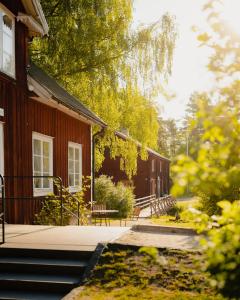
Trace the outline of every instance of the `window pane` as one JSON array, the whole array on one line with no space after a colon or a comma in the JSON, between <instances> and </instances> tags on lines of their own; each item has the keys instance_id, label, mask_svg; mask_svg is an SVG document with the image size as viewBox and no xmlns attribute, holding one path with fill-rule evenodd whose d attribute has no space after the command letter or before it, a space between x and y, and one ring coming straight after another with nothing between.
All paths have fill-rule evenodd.
<instances>
[{"instance_id":1,"label":"window pane","mask_svg":"<svg viewBox=\"0 0 240 300\"><path fill-rule=\"evenodd\" d=\"M43 188L49 188L50 186L50 182L48 178L43 178Z\"/></svg>"},{"instance_id":2,"label":"window pane","mask_svg":"<svg viewBox=\"0 0 240 300\"><path fill-rule=\"evenodd\" d=\"M76 174L75 177L75 186L79 186L80 184L80 178L79 174Z\"/></svg>"},{"instance_id":3,"label":"window pane","mask_svg":"<svg viewBox=\"0 0 240 300\"><path fill-rule=\"evenodd\" d=\"M74 158L74 149L71 147L69 147L68 153L69 159L73 160Z\"/></svg>"},{"instance_id":4,"label":"window pane","mask_svg":"<svg viewBox=\"0 0 240 300\"><path fill-rule=\"evenodd\" d=\"M69 186L74 186L74 175L73 174L69 174Z\"/></svg>"},{"instance_id":5,"label":"window pane","mask_svg":"<svg viewBox=\"0 0 240 300\"><path fill-rule=\"evenodd\" d=\"M41 184L41 178L34 178L34 188L41 188L42 187Z\"/></svg>"},{"instance_id":6,"label":"window pane","mask_svg":"<svg viewBox=\"0 0 240 300\"><path fill-rule=\"evenodd\" d=\"M69 173L74 173L74 161L73 160L69 160Z\"/></svg>"},{"instance_id":7,"label":"window pane","mask_svg":"<svg viewBox=\"0 0 240 300\"><path fill-rule=\"evenodd\" d=\"M75 148L75 160L79 160L79 149L77 148Z\"/></svg>"},{"instance_id":8,"label":"window pane","mask_svg":"<svg viewBox=\"0 0 240 300\"><path fill-rule=\"evenodd\" d=\"M3 53L3 70L7 72L8 73L12 73L12 57L9 55L5 53Z\"/></svg>"},{"instance_id":9,"label":"window pane","mask_svg":"<svg viewBox=\"0 0 240 300\"><path fill-rule=\"evenodd\" d=\"M38 175L41 175L41 170L42 172L41 167L41 157L39 156L34 156L34 172L39 172L40 174Z\"/></svg>"},{"instance_id":10,"label":"window pane","mask_svg":"<svg viewBox=\"0 0 240 300\"><path fill-rule=\"evenodd\" d=\"M13 21L9 16L4 13L2 15L3 27L3 31L11 36L13 36Z\"/></svg>"},{"instance_id":11,"label":"window pane","mask_svg":"<svg viewBox=\"0 0 240 300\"><path fill-rule=\"evenodd\" d=\"M43 142L43 155L47 157L49 157L49 142Z\"/></svg>"},{"instance_id":12,"label":"window pane","mask_svg":"<svg viewBox=\"0 0 240 300\"><path fill-rule=\"evenodd\" d=\"M34 146L33 153L39 155L41 155L41 144L40 140L38 140L34 139Z\"/></svg>"},{"instance_id":13,"label":"window pane","mask_svg":"<svg viewBox=\"0 0 240 300\"><path fill-rule=\"evenodd\" d=\"M45 172L49 173L49 168L50 170L49 165L49 158L44 157L43 160L43 172Z\"/></svg>"},{"instance_id":14,"label":"window pane","mask_svg":"<svg viewBox=\"0 0 240 300\"><path fill-rule=\"evenodd\" d=\"M79 161L75 161L75 173L79 173L80 169Z\"/></svg>"},{"instance_id":15,"label":"window pane","mask_svg":"<svg viewBox=\"0 0 240 300\"><path fill-rule=\"evenodd\" d=\"M13 45L12 38L6 34L3 34L3 48L4 52L5 52L10 55L12 56L13 52Z\"/></svg>"}]
</instances>

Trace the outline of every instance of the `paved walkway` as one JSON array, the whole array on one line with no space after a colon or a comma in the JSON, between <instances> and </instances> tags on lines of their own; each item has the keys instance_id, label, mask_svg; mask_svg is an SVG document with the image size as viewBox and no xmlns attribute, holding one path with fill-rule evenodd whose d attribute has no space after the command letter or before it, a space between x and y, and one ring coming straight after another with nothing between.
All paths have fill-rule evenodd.
<instances>
[{"instance_id":1,"label":"paved walkway","mask_svg":"<svg viewBox=\"0 0 240 300\"><path fill-rule=\"evenodd\" d=\"M70 250L94 250L99 242L107 243L118 238L124 233L128 231L131 227L116 227L94 226L53 226L31 225L6 225L6 243L0 246L0 247L19 248L49 249Z\"/></svg>"},{"instance_id":2,"label":"paved walkway","mask_svg":"<svg viewBox=\"0 0 240 300\"><path fill-rule=\"evenodd\" d=\"M188 250L199 250L199 243L198 241L199 237L191 233L185 233L180 231L179 233L164 232L164 227L159 226L155 226L154 231L149 230L149 231L134 230L130 230L125 233L115 241L116 243L132 245L141 246L151 246L161 248L183 249Z\"/></svg>"}]
</instances>

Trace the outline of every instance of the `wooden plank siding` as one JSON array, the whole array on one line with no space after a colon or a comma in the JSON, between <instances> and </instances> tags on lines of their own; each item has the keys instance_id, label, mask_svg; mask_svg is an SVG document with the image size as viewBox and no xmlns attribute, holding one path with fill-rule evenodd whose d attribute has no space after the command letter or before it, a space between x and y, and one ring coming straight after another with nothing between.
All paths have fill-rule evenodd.
<instances>
[{"instance_id":1,"label":"wooden plank siding","mask_svg":"<svg viewBox=\"0 0 240 300\"><path fill-rule=\"evenodd\" d=\"M82 172L84 176L91 175L91 126L56 109L36 101L30 97L27 86L28 46L28 29L20 22L15 21L15 47L16 77L12 78L0 72L0 108L4 109L4 116L0 116L0 120L4 125L4 175L9 176L31 176L33 172L32 159L32 132L38 132L53 137L53 176L60 176L63 180L64 185L68 186L68 142L72 142L82 144ZM32 197L33 193L33 184L32 179L28 180L18 180L6 179L6 195L8 198L13 197L20 197L20 200L15 200L7 199L7 223L33 224L34 216L39 210L39 202L36 198L32 199L23 199L24 195ZM24 12L24 9L20 0L4 0L0 2L16 16L19 11ZM90 199L90 193L89 191L86 198Z\"/></svg>"},{"instance_id":2,"label":"wooden plank siding","mask_svg":"<svg viewBox=\"0 0 240 300\"><path fill-rule=\"evenodd\" d=\"M146 161L138 157L137 175L133 176L132 180L129 180L124 172L120 170L120 158L118 157L115 159L111 159L109 154L109 150L105 150L105 159L102 166L96 174L96 178L101 175L106 175L112 177L114 183L122 182L125 184L134 186L134 193L137 198L148 196L151 194L157 194L157 188L158 176L160 180L160 190L159 192L161 195L169 193L170 186L169 185L169 173L170 161L169 161L150 152L148 152L148 158ZM152 172L152 160L155 160L155 168L154 172ZM160 172L160 161L162 165Z\"/></svg>"}]
</instances>

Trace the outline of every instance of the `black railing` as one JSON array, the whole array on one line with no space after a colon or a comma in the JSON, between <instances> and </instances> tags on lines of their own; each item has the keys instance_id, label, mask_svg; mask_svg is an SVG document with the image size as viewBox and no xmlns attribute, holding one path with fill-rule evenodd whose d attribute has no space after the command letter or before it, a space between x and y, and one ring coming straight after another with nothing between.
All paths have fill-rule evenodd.
<instances>
[{"instance_id":1,"label":"black railing","mask_svg":"<svg viewBox=\"0 0 240 300\"><path fill-rule=\"evenodd\" d=\"M0 219L2 231L2 240L0 241L0 245L1 244L5 243L5 194L4 183L4 179L2 175L0 173L0 202L1 200L0 207L1 207L0 212Z\"/></svg>"},{"instance_id":2,"label":"black railing","mask_svg":"<svg viewBox=\"0 0 240 300\"><path fill-rule=\"evenodd\" d=\"M57 176L29 176L23 175L25 176L20 175L22 176L3 176L4 181L5 185L5 188L11 186L12 183L13 185L17 179L19 185L21 182L23 187L24 186L26 182L26 180L30 180L31 190L31 191L26 192L28 194L32 194L28 196L27 197L25 193L25 192L21 192L20 196L18 191L17 194L19 196L12 196L10 191L8 191L7 196L5 194L5 200L31 200L34 198L43 197L39 195L34 195L34 180L37 179L45 179L52 180L52 186L54 191L54 185L60 187L57 189L58 191L57 199L60 201L60 225L63 225L63 214L64 206L63 189L63 185L61 177ZM47 201L47 197L45 196L43 201ZM20 179L22 181L20 182L19 182Z\"/></svg>"}]
</instances>

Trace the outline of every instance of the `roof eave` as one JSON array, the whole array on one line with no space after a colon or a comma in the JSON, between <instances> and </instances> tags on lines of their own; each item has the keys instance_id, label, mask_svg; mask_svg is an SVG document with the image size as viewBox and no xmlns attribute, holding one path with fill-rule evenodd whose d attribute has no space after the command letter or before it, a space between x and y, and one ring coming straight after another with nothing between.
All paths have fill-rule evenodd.
<instances>
[{"instance_id":1,"label":"roof eave","mask_svg":"<svg viewBox=\"0 0 240 300\"><path fill-rule=\"evenodd\" d=\"M36 32L38 34L43 36L48 34L49 28L44 14L40 3L39 0L22 0L23 5L26 11L26 13L33 17L39 24L42 28L42 29Z\"/></svg>"}]
</instances>

